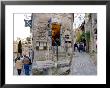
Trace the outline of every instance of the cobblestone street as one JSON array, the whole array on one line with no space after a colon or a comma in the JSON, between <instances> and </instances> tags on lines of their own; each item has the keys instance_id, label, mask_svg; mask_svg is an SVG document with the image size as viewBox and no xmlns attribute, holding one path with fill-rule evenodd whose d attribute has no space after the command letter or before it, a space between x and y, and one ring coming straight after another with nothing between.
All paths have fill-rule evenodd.
<instances>
[{"instance_id":1,"label":"cobblestone street","mask_svg":"<svg viewBox=\"0 0 110 88\"><path fill-rule=\"evenodd\" d=\"M87 53L83 52L82 53L76 52L75 53L75 54L72 60L71 71L71 73L69 74L74 75L97 75L97 68L92 62L90 57Z\"/></svg>"}]
</instances>

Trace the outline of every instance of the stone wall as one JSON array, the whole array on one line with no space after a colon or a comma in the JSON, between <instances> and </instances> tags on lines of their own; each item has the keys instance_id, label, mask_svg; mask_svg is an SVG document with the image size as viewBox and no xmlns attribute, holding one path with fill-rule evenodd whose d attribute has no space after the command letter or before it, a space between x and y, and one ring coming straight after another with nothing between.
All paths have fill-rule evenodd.
<instances>
[{"instance_id":1,"label":"stone wall","mask_svg":"<svg viewBox=\"0 0 110 88\"><path fill-rule=\"evenodd\" d=\"M73 27L72 23L73 19L73 14L65 13L33 13L32 16L32 29L31 29L33 40L32 40L34 52L34 58L36 61L38 56L40 56L36 53L40 52L40 50L36 50L36 46L39 46L39 42L41 43L45 43L47 47L47 49L43 51L47 51L45 52L49 53L50 41L49 42L47 27L49 19L51 19L51 22L56 22L60 24L61 24L61 30L63 30L62 33L63 36L62 41L63 45L64 43L64 39L65 35L69 34L69 39L67 39L71 41L71 43L73 42L72 37L73 39L72 25ZM46 55L45 53L41 53L45 56ZM42 48L42 46L39 47ZM67 31L68 29L68 33Z\"/></svg>"},{"instance_id":2,"label":"stone wall","mask_svg":"<svg viewBox=\"0 0 110 88\"><path fill-rule=\"evenodd\" d=\"M97 52L96 43L97 39L96 38L97 34L94 34L94 30L96 29L97 31L97 13L93 13L89 14L86 14L86 15L85 19L86 17L85 22L85 29L86 33L88 31L90 31L90 37L89 48L89 52L93 62L96 66L97 62Z\"/></svg>"}]
</instances>

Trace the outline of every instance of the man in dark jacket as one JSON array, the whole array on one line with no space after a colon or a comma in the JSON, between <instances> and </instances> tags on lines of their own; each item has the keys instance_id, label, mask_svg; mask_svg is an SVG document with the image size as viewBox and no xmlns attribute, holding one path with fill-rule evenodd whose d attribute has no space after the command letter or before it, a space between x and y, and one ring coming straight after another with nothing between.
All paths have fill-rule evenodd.
<instances>
[{"instance_id":1,"label":"man in dark jacket","mask_svg":"<svg viewBox=\"0 0 110 88\"><path fill-rule=\"evenodd\" d=\"M82 51L83 51L83 44L81 42L79 45L79 52Z\"/></svg>"}]
</instances>

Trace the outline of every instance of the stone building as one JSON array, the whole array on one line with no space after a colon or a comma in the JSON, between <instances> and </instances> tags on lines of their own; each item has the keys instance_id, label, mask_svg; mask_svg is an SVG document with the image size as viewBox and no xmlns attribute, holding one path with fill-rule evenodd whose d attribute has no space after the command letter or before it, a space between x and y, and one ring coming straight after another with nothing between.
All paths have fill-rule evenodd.
<instances>
[{"instance_id":1,"label":"stone building","mask_svg":"<svg viewBox=\"0 0 110 88\"><path fill-rule=\"evenodd\" d=\"M60 28L60 42L61 42L59 46L58 45L58 58L59 56L63 56L63 58L67 58L68 57L67 55L72 56L72 51L73 35L73 30L72 32L73 26L74 14L70 13L32 13L32 26L31 30L32 36L32 45L33 45L32 47L34 51L34 57L33 62L36 63L36 61L40 61L51 60L56 61L57 57L56 59L56 53L55 54L54 50L57 51L56 50L55 46L52 46L52 38L53 26L52 28L53 24L61 25L59 26ZM67 44L68 52L65 51L65 47ZM63 54L61 55L59 55L59 54ZM66 54L67 57L65 57ZM50 35L49 33L50 30ZM71 56L71 58L70 61L72 58ZM68 53L70 54L67 54ZM60 61L60 58L59 59Z\"/></svg>"},{"instance_id":2,"label":"stone building","mask_svg":"<svg viewBox=\"0 0 110 88\"><path fill-rule=\"evenodd\" d=\"M29 53L32 46L32 44L28 44L22 43L22 55L30 56L29 55Z\"/></svg>"},{"instance_id":3,"label":"stone building","mask_svg":"<svg viewBox=\"0 0 110 88\"><path fill-rule=\"evenodd\" d=\"M34 51L36 54L34 54L34 59L37 60L38 56L41 56L39 55L41 54L37 55L38 53L43 52L44 52L45 56L49 51L50 43L48 40L49 40L48 31L48 22L50 18L52 23L57 22L59 24L61 24L61 29L59 30L63 30L62 33L62 38L63 36L62 43L64 42L63 40L67 34L68 35L69 35L69 39L67 40L73 41L72 38L73 34L71 33L74 33L70 31L72 31L72 29L73 15L72 14L62 13L58 14L60 13L52 14L44 13L46 14L38 13L33 13L32 16L32 30L31 28L32 33L32 37L33 41L32 39L33 47ZM69 34L67 33L69 32ZM68 29L68 32L67 31Z\"/></svg>"},{"instance_id":4,"label":"stone building","mask_svg":"<svg viewBox=\"0 0 110 88\"><path fill-rule=\"evenodd\" d=\"M92 42L92 53L91 51L92 55L91 54L93 61L93 62L96 66L97 62L97 13L93 13L91 14L92 20L92 32L91 30L92 40L91 38Z\"/></svg>"},{"instance_id":5,"label":"stone building","mask_svg":"<svg viewBox=\"0 0 110 88\"><path fill-rule=\"evenodd\" d=\"M96 53L97 51L97 15L98 14L95 13L91 14L92 20L92 29L93 41L93 49Z\"/></svg>"},{"instance_id":6,"label":"stone building","mask_svg":"<svg viewBox=\"0 0 110 88\"><path fill-rule=\"evenodd\" d=\"M18 39L15 41L13 41L13 58L15 59L18 55L18 44L20 40L21 40L22 48L22 55L30 56L29 55L30 49L32 49L32 43L31 42L29 43L26 39Z\"/></svg>"},{"instance_id":7,"label":"stone building","mask_svg":"<svg viewBox=\"0 0 110 88\"><path fill-rule=\"evenodd\" d=\"M91 55L93 59L93 61L96 65L97 61L97 55L96 57L97 51L97 42L96 44L97 40L97 13L86 13L85 18L85 30L86 34L88 31L90 34L90 39L89 44L86 45L89 47L89 52Z\"/></svg>"}]
</instances>

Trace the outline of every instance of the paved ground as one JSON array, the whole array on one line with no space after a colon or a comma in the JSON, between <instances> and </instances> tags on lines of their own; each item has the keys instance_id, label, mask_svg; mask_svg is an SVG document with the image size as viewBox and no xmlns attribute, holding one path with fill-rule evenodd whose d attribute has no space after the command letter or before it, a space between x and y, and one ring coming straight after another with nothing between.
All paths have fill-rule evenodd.
<instances>
[{"instance_id":1,"label":"paved ground","mask_svg":"<svg viewBox=\"0 0 110 88\"><path fill-rule=\"evenodd\" d=\"M74 75L97 75L97 67L93 64L89 55L88 54L84 52L80 53L79 52L75 52L75 55L72 60L71 71L71 73L69 74Z\"/></svg>"},{"instance_id":2,"label":"paved ground","mask_svg":"<svg viewBox=\"0 0 110 88\"><path fill-rule=\"evenodd\" d=\"M96 75L97 73L97 69L96 65L93 64L90 57L87 53L81 52L83 53L75 52L75 55L72 60L72 64L70 68L71 68L70 71L71 69L70 74L71 75ZM15 63L14 65L14 75L17 75L17 71L15 67ZM21 75L25 75L24 72L24 70L22 70ZM30 70L30 74L32 74L31 68Z\"/></svg>"}]
</instances>

